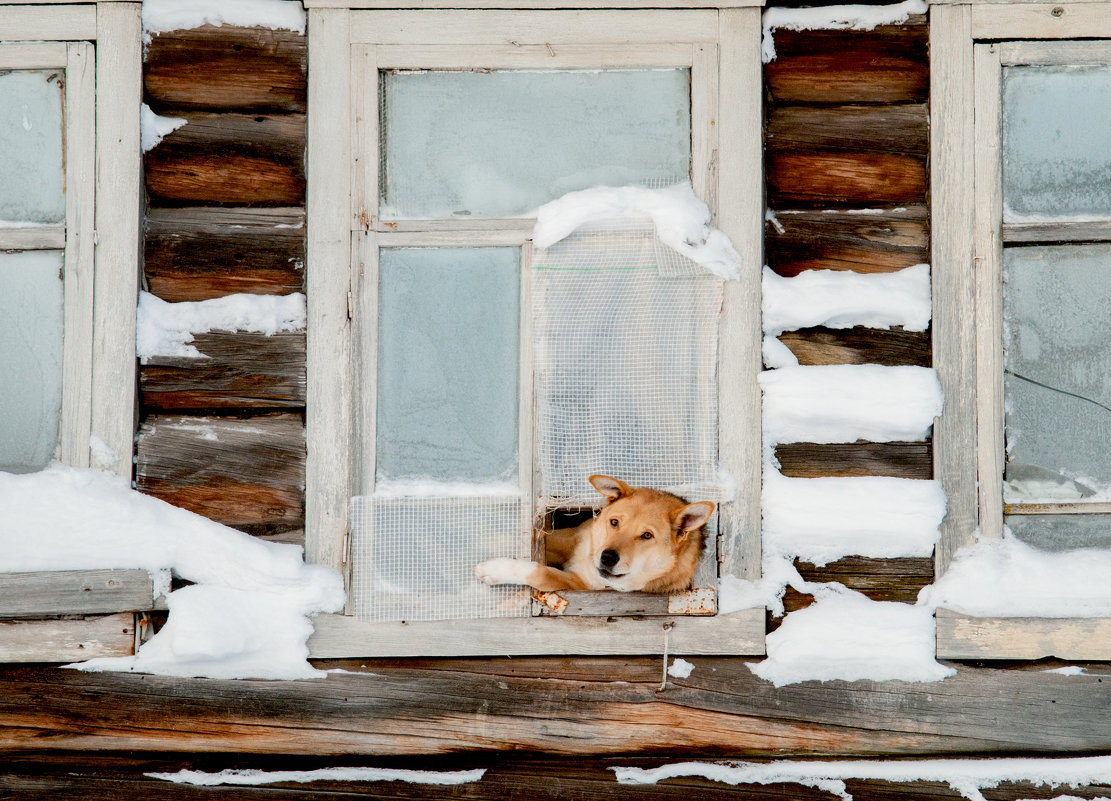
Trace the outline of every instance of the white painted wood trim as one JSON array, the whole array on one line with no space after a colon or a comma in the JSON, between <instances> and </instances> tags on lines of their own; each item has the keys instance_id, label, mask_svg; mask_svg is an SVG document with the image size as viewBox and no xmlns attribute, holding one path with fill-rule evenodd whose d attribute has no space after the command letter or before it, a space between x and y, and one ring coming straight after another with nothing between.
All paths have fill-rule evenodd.
<instances>
[{"instance_id":1,"label":"white painted wood trim","mask_svg":"<svg viewBox=\"0 0 1111 801\"><path fill-rule=\"evenodd\" d=\"M1001 70L998 47L990 44L975 45L974 60L976 117L975 122L975 303L974 314L976 333L976 446L978 481L979 524L982 536L1000 539L1003 535L1004 420L1002 316L1003 249L1000 235L1002 215L1001 116Z\"/></svg>"},{"instance_id":2,"label":"white painted wood trim","mask_svg":"<svg viewBox=\"0 0 1111 801\"><path fill-rule=\"evenodd\" d=\"M500 9L554 10L563 9L642 9L648 6L661 9L732 8L763 6L765 0L651 0L650 4L642 0L303 0L305 8L398 9ZM33 2L46 2L50 0L29 0Z\"/></svg>"},{"instance_id":3,"label":"white painted wood trim","mask_svg":"<svg viewBox=\"0 0 1111 801\"><path fill-rule=\"evenodd\" d=\"M310 659L357 657L407 657L563 655L658 655L665 649L665 623L674 626L667 634L667 652L679 655L764 655L765 612L762 608L713 617L623 618L556 617L511 618L405 623L371 623L339 615L321 615L314 618L315 634L309 639Z\"/></svg>"},{"instance_id":4,"label":"white painted wood trim","mask_svg":"<svg viewBox=\"0 0 1111 801\"><path fill-rule=\"evenodd\" d=\"M66 246L66 225L64 224L38 225L16 228L0 228L0 250L63 250Z\"/></svg>"},{"instance_id":5,"label":"white painted wood trim","mask_svg":"<svg viewBox=\"0 0 1111 801\"><path fill-rule=\"evenodd\" d=\"M1111 220L1074 221L1073 220L1057 222L1022 223L1003 223L1003 241L1009 243L1095 242L1111 241Z\"/></svg>"},{"instance_id":6,"label":"white painted wood trim","mask_svg":"<svg viewBox=\"0 0 1111 801\"><path fill-rule=\"evenodd\" d=\"M378 330L379 259L382 243L379 235L372 231L352 233L352 253L355 260L354 290L353 347L353 370L357 380L354 388L355 434L352 446L353 454L353 475L351 495L373 495L375 487Z\"/></svg>"},{"instance_id":7,"label":"white painted wood trim","mask_svg":"<svg viewBox=\"0 0 1111 801\"><path fill-rule=\"evenodd\" d=\"M8 44L0 45L0 69L37 69L66 68L68 61L67 45L62 42L39 42L28 44Z\"/></svg>"},{"instance_id":8,"label":"white painted wood trim","mask_svg":"<svg viewBox=\"0 0 1111 801\"><path fill-rule=\"evenodd\" d=\"M1103 65L1111 64L1111 42L1103 41L1020 41L998 43L1002 66L1031 65L1070 66ZM1107 13L1111 13L1110 5Z\"/></svg>"},{"instance_id":9,"label":"white painted wood trim","mask_svg":"<svg viewBox=\"0 0 1111 801\"><path fill-rule=\"evenodd\" d=\"M88 467L90 463L90 442L92 408L94 301L94 257L96 126L95 48L89 43L73 43L68 45L65 92L66 147L66 249L63 275L64 301L63 389L60 425L60 458L63 463L78 467Z\"/></svg>"},{"instance_id":10,"label":"white painted wood trim","mask_svg":"<svg viewBox=\"0 0 1111 801\"><path fill-rule=\"evenodd\" d=\"M719 56L717 44L694 44L690 81L691 87L690 109L691 127L691 180L695 194L707 204L712 214L716 216L718 191L717 180L718 134Z\"/></svg>"},{"instance_id":11,"label":"white painted wood trim","mask_svg":"<svg viewBox=\"0 0 1111 801\"><path fill-rule=\"evenodd\" d=\"M934 363L944 394L944 412L933 427L934 474L941 482L948 497L948 511L936 553L937 575L943 575L955 550L971 542L978 520L976 445L974 294L973 268L974 184L974 122L973 47L971 31L971 9L967 6L935 6L930 15L931 142L932 274L933 310L932 335Z\"/></svg>"},{"instance_id":12,"label":"white painted wood trim","mask_svg":"<svg viewBox=\"0 0 1111 801\"><path fill-rule=\"evenodd\" d=\"M534 365L532 355L532 262L533 250L531 242L521 244L519 280L519 357L518 390L519 401L518 414L518 486L527 499L534 499L538 496L533 485L534 475ZM531 540L533 509L529 508L532 504L525 504L524 514L528 517L523 522L522 528L529 531Z\"/></svg>"},{"instance_id":13,"label":"white painted wood trim","mask_svg":"<svg viewBox=\"0 0 1111 801\"><path fill-rule=\"evenodd\" d=\"M0 5L0 39L6 42L27 41L65 41L96 40L98 33L98 6L89 5L22 6L16 5Z\"/></svg>"},{"instance_id":14,"label":"white painted wood trim","mask_svg":"<svg viewBox=\"0 0 1111 801\"><path fill-rule=\"evenodd\" d=\"M972 6L972 34L977 39L1070 39L1111 37L1111 4L1105 3L1069 2L1065 3L989 4Z\"/></svg>"},{"instance_id":15,"label":"white painted wood trim","mask_svg":"<svg viewBox=\"0 0 1111 801\"><path fill-rule=\"evenodd\" d=\"M463 229L455 230L441 230L393 232L386 231L377 233L379 245L383 247L521 247L531 240L532 226L527 229L491 230L468 231Z\"/></svg>"},{"instance_id":16,"label":"white painted wood trim","mask_svg":"<svg viewBox=\"0 0 1111 801\"><path fill-rule=\"evenodd\" d=\"M753 580L760 576L761 544L761 399L757 378L761 368L761 280L763 261L763 224L762 71L760 57L761 22L759 9L722 10L718 126L722 132L717 161L718 206L717 227L729 237L742 258L741 279L724 283L723 309L719 333L718 415L720 464L737 483L737 497L719 509L719 555L722 573Z\"/></svg>"},{"instance_id":17,"label":"white painted wood trim","mask_svg":"<svg viewBox=\"0 0 1111 801\"><path fill-rule=\"evenodd\" d=\"M378 45L377 65L384 69L552 69L692 66L693 54L690 44L660 43L649 45L624 45L619 48L600 47L596 45L516 45L484 45L478 50L451 45Z\"/></svg>"},{"instance_id":18,"label":"white painted wood trim","mask_svg":"<svg viewBox=\"0 0 1111 801\"><path fill-rule=\"evenodd\" d=\"M379 149L379 69L376 45L351 45L351 82L352 136L353 180L351 194L351 231L368 231L377 226L380 202L379 179L380 156Z\"/></svg>"},{"instance_id":19,"label":"white painted wood trim","mask_svg":"<svg viewBox=\"0 0 1111 801\"><path fill-rule=\"evenodd\" d=\"M100 657L128 656L134 653L135 637L135 617L131 612L87 619L18 621L0 621L0 662L57 662L66 663Z\"/></svg>"},{"instance_id":20,"label":"white painted wood trim","mask_svg":"<svg viewBox=\"0 0 1111 801\"><path fill-rule=\"evenodd\" d=\"M112 464L102 466L130 479L137 409L136 310L139 285L140 198L142 190L139 118L142 93L141 12L139 3L108 3L96 6L98 39L96 73L97 102L96 159L96 245L94 291L95 301L93 339L92 431L115 456Z\"/></svg>"},{"instance_id":21,"label":"white painted wood trim","mask_svg":"<svg viewBox=\"0 0 1111 801\"><path fill-rule=\"evenodd\" d=\"M310 67L308 76L307 211L307 245L306 290L308 300L306 429L307 443L306 486L306 561L345 571L344 541L347 533L352 457L351 329L348 318L351 288L350 221L352 172L351 154L349 12L342 9L313 9L308 16Z\"/></svg>"},{"instance_id":22,"label":"white painted wood trim","mask_svg":"<svg viewBox=\"0 0 1111 801\"><path fill-rule=\"evenodd\" d=\"M1034 660L1054 656L1067 661L1111 660L1111 618L976 618L940 608L937 612L937 657L947 659Z\"/></svg>"},{"instance_id":23,"label":"white painted wood trim","mask_svg":"<svg viewBox=\"0 0 1111 801\"><path fill-rule=\"evenodd\" d=\"M713 43L717 41L717 12L712 10L564 10L560 11L458 10L426 11L383 10L353 12L351 19L351 41L387 45L533 45L557 47L590 45L667 44L678 42L702 42Z\"/></svg>"}]
</instances>

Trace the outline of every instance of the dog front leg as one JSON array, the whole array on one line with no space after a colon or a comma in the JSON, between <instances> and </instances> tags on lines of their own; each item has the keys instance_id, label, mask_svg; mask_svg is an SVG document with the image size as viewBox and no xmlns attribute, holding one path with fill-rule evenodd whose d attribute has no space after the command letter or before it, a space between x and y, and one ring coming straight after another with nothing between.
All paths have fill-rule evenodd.
<instances>
[{"instance_id":1,"label":"dog front leg","mask_svg":"<svg viewBox=\"0 0 1111 801\"><path fill-rule=\"evenodd\" d=\"M503 584L513 584L526 585L542 591L573 590L587 589L586 585L578 576L553 567L545 566L531 560L508 558L495 558L481 563L475 567L475 575L485 583L492 585Z\"/></svg>"}]
</instances>

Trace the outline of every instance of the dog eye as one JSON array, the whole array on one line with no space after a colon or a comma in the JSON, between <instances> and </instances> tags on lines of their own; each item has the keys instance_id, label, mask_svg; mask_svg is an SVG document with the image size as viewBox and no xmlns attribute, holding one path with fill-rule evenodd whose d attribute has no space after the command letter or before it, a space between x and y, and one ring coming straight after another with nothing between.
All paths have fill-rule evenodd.
<instances>
[{"instance_id":1,"label":"dog eye","mask_svg":"<svg viewBox=\"0 0 1111 801\"><path fill-rule=\"evenodd\" d=\"M611 518L609 522L612 527L616 527L620 524L619 523L618 519L614 518Z\"/></svg>"},{"instance_id":2,"label":"dog eye","mask_svg":"<svg viewBox=\"0 0 1111 801\"><path fill-rule=\"evenodd\" d=\"M640 537L640 539L647 540L651 540L654 536L652 532L646 530Z\"/></svg>"}]
</instances>

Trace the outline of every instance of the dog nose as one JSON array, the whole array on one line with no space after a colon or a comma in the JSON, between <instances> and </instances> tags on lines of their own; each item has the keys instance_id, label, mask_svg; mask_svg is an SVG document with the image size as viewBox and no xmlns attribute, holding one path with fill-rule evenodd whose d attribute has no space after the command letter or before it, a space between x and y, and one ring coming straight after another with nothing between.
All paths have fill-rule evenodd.
<instances>
[{"instance_id":1,"label":"dog nose","mask_svg":"<svg viewBox=\"0 0 1111 801\"><path fill-rule=\"evenodd\" d=\"M603 567L608 568L614 567L619 561L620 557L616 550L608 549L602 552L600 556L600 562Z\"/></svg>"}]
</instances>

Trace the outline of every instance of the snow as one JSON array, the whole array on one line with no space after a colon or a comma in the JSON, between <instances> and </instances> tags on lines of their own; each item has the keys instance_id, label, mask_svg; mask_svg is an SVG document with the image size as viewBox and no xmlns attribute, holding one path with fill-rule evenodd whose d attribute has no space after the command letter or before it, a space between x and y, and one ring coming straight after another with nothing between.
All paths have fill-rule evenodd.
<instances>
[{"instance_id":1,"label":"snow","mask_svg":"<svg viewBox=\"0 0 1111 801\"><path fill-rule=\"evenodd\" d=\"M903 760L777 761L764 763L734 762L728 764L696 762L675 763L653 768L613 767L618 782L626 784L652 784L671 778L697 776L731 785L793 783L826 790L848 801L852 798L843 782L854 779L903 783L921 781L945 783L970 801L985 801L980 790L998 787L1002 782L1028 782L1035 785L1062 786L1106 785L1111 782L1111 757L1095 757Z\"/></svg>"},{"instance_id":2,"label":"snow","mask_svg":"<svg viewBox=\"0 0 1111 801\"><path fill-rule=\"evenodd\" d=\"M108 469L115 464L118 458L118 454L98 436L91 433L89 443L90 451L90 455L93 462L93 466Z\"/></svg>"},{"instance_id":3,"label":"snow","mask_svg":"<svg viewBox=\"0 0 1111 801\"><path fill-rule=\"evenodd\" d=\"M300 546L265 542L132 490L124 479L110 474L55 465L39 473L20 475L0 473L0 507L6 511L0 522L0 572L137 568L157 573L171 567L175 576L196 583L168 595L169 619L161 631L132 657L95 659L77 666L86 670L117 670L218 678L301 678L322 675L307 663L307 638L313 631L308 615L341 610L346 600L341 576L328 568L304 564Z\"/></svg>"},{"instance_id":4,"label":"snow","mask_svg":"<svg viewBox=\"0 0 1111 801\"><path fill-rule=\"evenodd\" d=\"M148 152L160 143L164 137L186 124L187 120L183 118L174 118L160 116L153 112L147 104L143 103L141 107L140 125L141 133L141 146L144 153Z\"/></svg>"},{"instance_id":5,"label":"snow","mask_svg":"<svg viewBox=\"0 0 1111 801\"><path fill-rule=\"evenodd\" d=\"M773 31L778 29L795 30L840 29L871 30L880 25L897 24L904 22L913 14L925 14L927 10L927 0L905 0L899 3L890 5L843 5L812 8L770 8L763 13L763 31L761 53L763 62L768 63L776 59Z\"/></svg>"},{"instance_id":6,"label":"snow","mask_svg":"<svg viewBox=\"0 0 1111 801\"><path fill-rule=\"evenodd\" d=\"M198 786L214 786L227 785L254 786L277 783L308 783L320 781L360 782L377 781L397 781L429 785L460 785L481 780L485 773L485 769L443 772L420 770L361 767L343 767L311 770L262 771L258 770L226 770L215 773L187 770L170 773L146 772L146 776L176 783Z\"/></svg>"},{"instance_id":7,"label":"snow","mask_svg":"<svg viewBox=\"0 0 1111 801\"><path fill-rule=\"evenodd\" d=\"M545 250L588 223L639 216L652 218L660 241L723 279L736 279L739 275L740 257L726 236L709 225L711 217L708 207L697 198L690 183L681 183L667 188L653 189L639 186L601 187L569 193L540 207L536 213L537 220L533 233L535 246Z\"/></svg>"},{"instance_id":8,"label":"snow","mask_svg":"<svg viewBox=\"0 0 1111 801\"><path fill-rule=\"evenodd\" d=\"M876 442L925 440L942 408L942 392L933 369L913 366L845 365L789 367L763 372L759 377L764 399L763 420L765 447L792 442L839 443L862 439Z\"/></svg>"},{"instance_id":9,"label":"snow","mask_svg":"<svg viewBox=\"0 0 1111 801\"><path fill-rule=\"evenodd\" d=\"M693 664L681 658L675 658L672 663L668 668L667 674L675 678L688 678L694 669Z\"/></svg>"},{"instance_id":10,"label":"snow","mask_svg":"<svg viewBox=\"0 0 1111 801\"><path fill-rule=\"evenodd\" d=\"M155 356L198 358L205 357L191 344L195 335L215 330L255 332L271 335L280 331L304 330L306 323L306 299L304 294L274 295L237 294L203 301L169 303L148 292L140 292L137 314L137 354L144 362Z\"/></svg>"},{"instance_id":11,"label":"snow","mask_svg":"<svg viewBox=\"0 0 1111 801\"><path fill-rule=\"evenodd\" d=\"M292 30L301 33L305 32L306 15L302 4L296 0L142 0L142 14L144 37L149 42L151 35L174 30L190 29L208 25L220 26L225 24L234 26Z\"/></svg>"}]
</instances>

